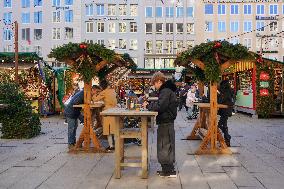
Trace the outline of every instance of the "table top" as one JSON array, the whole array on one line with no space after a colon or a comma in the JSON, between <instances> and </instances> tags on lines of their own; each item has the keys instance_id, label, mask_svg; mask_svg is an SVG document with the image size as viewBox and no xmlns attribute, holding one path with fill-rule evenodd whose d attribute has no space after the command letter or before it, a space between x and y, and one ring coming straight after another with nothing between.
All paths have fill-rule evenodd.
<instances>
[{"instance_id":1,"label":"table top","mask_svg":"<svg viewBox=\"0 0 284 189\"><path fill-rule=\"evenodd\" d=\"M210 108L210 103L194 103L194 105L196 105L201 108ZM228 105L220 104L218 104L217 107L220 108L228 108Z\"/></svg>"},{"instance_id":2,"label":"table top","mask_svg":"<svg viewBox=\"0 0 284 189\"><path fill-rule=\"evenodd\" d=\"M148 111L149 110L144 111L130 110L129 110L122 108L112 108L101 112L100 115L105 116L157 116L158 114L158 112Z\"/></svg>"},{"instance_id":3,"label":"table top","mask_svg":"<svg viewBox=\"0 0 284 189\"><path fill-rule=\"evenodd\" d=\"M99 108L104 106L104 102L95 102L91 104L90 103L90 108ZM79 108L83 108L84 106L84 104L80 104L78 105L73 105L73 107Z\"/></svg>"}]
</instances>

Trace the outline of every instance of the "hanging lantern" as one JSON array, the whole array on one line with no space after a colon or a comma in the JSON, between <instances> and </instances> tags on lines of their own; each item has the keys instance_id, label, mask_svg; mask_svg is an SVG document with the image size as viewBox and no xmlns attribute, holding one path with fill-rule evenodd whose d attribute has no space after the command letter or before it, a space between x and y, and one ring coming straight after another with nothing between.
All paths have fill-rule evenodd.
<instances>
[{"instance_id":1,"label":"hanging lantern","mask_svg":"<svg viewBox=\"0 0 284 189\"><path fill-rule=\"evenodd\" d=\"M268 89L261 89L260 92L260 96L268 96L269 94L269 93Z\"/></svg>"},{"instance_id":2,"label":"hanging lantern","mask_svg":"<svg viewBox=\"0 0 284 189\"><path fill-rule=\"evenodd\" d=\"M270 78L269 74L263 71L260 73L260 80L265 81L269 80Z\"/></svg>"}]
</instances>

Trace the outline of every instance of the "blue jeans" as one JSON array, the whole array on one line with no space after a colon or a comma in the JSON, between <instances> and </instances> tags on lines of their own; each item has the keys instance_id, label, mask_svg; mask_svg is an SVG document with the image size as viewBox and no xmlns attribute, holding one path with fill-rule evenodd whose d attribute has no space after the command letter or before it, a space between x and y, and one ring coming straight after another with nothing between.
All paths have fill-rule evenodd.
<instances>
[{"instance_id":1,"label":"blue jeans","mask_svg":"<svg viewBox=\"0 0 284 189\"><path fill-rule=\"evenodd\" d=\"M68 125L68 144L70 145L74 145L76 142L76 132L78 125L78 120L73 118L66 117Z\"/></svg>"}]
</instances>

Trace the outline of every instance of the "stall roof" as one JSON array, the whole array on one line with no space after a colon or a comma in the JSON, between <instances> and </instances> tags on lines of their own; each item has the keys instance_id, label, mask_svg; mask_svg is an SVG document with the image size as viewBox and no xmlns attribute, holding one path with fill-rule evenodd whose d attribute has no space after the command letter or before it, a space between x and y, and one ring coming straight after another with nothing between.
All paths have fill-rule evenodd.
<instances>
[{"instance_id":1,"label":"stall roof","mask_svg":"<svg viewBox=\"0 0 284 189\"><path fill-rule=\"evenodd\" d=\"M278 61L279 60L274 60L267 58L263 58L264 60L276 63L281 64L283 64L284 66L284 62Z\"/></svg>"},{"instance_id":2,"label":"stall roof","mask_svg":"<svg viewBox=\"0 0 284 189\"><path fill-rule=\"evenodd\" d=\"M19 62L23 63L27 63L27 62L31 63L32 62L33 64L33 60L41 60L42 58L38 56L36 52L19 52ZM15 55L15 53L13 52L0 52L0 61L6 63L13 63Z\"/></svg>"}]
</instances>

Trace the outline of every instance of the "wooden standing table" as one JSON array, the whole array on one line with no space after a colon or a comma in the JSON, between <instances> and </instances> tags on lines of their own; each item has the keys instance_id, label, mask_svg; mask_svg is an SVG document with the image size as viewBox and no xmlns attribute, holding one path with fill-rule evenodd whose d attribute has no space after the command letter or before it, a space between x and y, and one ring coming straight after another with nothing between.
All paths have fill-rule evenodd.
<instances>
[{"instance_id":1,"label":"wooden standing table","mask_svg":"<svg viewBox=\"0 0 284 189\"><path fill-rule=\"evenodd\" d=\"M213 138L214 141L212 142L216 143L219 142L221 147L220 151L215 150L217 149L212 149L212 152L219 153L219 152L225 154L231 154L230 150L227 146L222 135L222 134L218 128L212 128L211 124L210 123L210 103L194 103L195 106L196 104L199 108L199 112L200 112L194 127L190 135L186 137L189 140L197 140L202 139L198 136L198 132L202 129L206 129L207 131L199 148L195 153L196 154L203 154L203 152L206 148L210 140ZM217 106L218 110L220 108L228 108L228 106L223 104L218 104ZM217 131L217 138L212 136L212 129L216 129ZM217 124L216 127L218 127Z\"/></svg>"},{"instance_id":2,"label":"wooden standing table","mask_svg":"<svg viewBox=\"0 0 284 189\"><path fill-rule=\"evenodd\" d=\"M103 151L100 144L99 140L97 138L96 134L93 129L92 124L92 122L89 123L91 124L84 124L84 126L82 130L79 138L76 143L74 151L75 150L79 150L81 147L84 141L84 143L86 143L84 147L85 149L85 151L91 151L90 144L90 140L91 138L94 145L95 151L99 151L101 152ZM98 121L99 113L104 105L104 103L102 102L95 102L89 105L90 109L94 109L95 110L97 125L97 127L101 122L99 119ZM81 104L79 105L74 105L73 107L79 108L83 108L84 110L85 104Z\"/></svg>"},{"instance_id":3,"label":"wooden standing table","mask_svg":"<svg viewBox=\"0 0 284 189\"><path fill-rule=\"evenodd\" d=\"M124 109L120 108L111 108L100 113L104 117L110 116L111 117L115 117L117 125L111 125L111 127L116 127L114 128L115 142L115 177L120 179L121 175L121 167L142 167L142 178L148 178L148 134L147 117L156 117L158 114L158 112L145 111L129 110ZM138 163L134 163L124 162L125 159L137 159L129 156L128 158L124 157L124 138L141 138L142 147L141 149L142 153L142 157L138 157L142 161ZM124 117L134 117L141 118L141 128L135 129L137 128L124 128L123 121Z\"/></svg>"}]
</instances>

